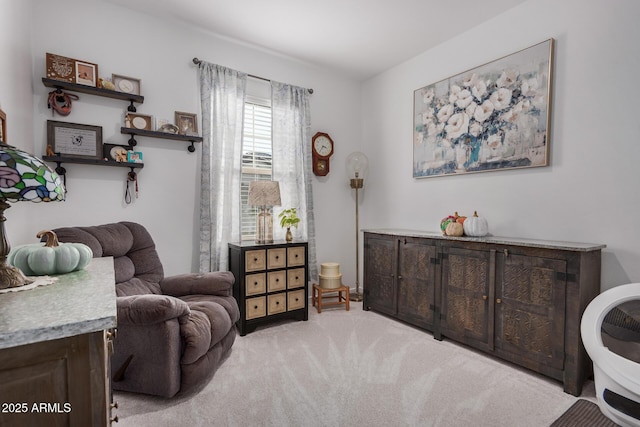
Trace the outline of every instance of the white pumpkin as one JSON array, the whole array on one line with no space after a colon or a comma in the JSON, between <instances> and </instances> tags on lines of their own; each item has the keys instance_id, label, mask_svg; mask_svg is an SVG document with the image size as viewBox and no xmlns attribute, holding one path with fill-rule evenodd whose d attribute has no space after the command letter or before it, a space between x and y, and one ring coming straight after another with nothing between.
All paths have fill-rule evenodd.
<instances>
[{"instance_id":1,"label":"white pumpkin","mask_svg":"<svg viewBox=\"0 0 640 427\"><path fill-rule=\"evenodd\" d=\"M473 237L480 237L484 236L488 234L488 223L484 217L479 217L476 211L474 211L474 215L466 219L463 224L464 231L465 235Z\"/></svg>"}]
</instances>

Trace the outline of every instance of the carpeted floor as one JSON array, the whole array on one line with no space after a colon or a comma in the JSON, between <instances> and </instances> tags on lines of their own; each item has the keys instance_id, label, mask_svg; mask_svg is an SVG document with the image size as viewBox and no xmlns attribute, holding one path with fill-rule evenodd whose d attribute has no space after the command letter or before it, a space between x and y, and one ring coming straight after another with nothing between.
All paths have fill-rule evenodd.
<instances>
[{"instance_id":1,"label":"carpeted floor","mask_svg":"<svg viewBox=\"0 0 640 427\"><path fill-rule=\"evenodd\" d=\"M121 406L115 412L120 418L119 427L200 426L368 426L548 426L576 402L577 398L563 392L561 383L532 373L447 340L438 341L430 334L372 312L363 311L361 303L352 303L349 313L342 307L324 310L320 315L310 306L308 322L289 321L262 327L244 337L238 337L229 356L207 384L197 392L168 399L118 392L114 396ZM588 381L581 397L595 401L593 383Z\"/></svg>"}]
</instances>

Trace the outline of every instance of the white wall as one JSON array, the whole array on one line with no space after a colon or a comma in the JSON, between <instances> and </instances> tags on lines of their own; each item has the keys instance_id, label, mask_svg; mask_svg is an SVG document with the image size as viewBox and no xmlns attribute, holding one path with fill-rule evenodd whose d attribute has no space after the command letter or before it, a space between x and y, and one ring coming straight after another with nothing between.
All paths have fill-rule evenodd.
<instances>
[{"instance_id":1,"label":"white wall","mask_svg":"<svg viewBox=\"0 0 640 427\"><path fill-rule=\"evenodd\" d=\"M109 76L113 73L140 78L145 102L138 106L138 112L172 120L175 111L197 112L200 123L197 69L190 60L195 57L268 78L315 89L311 98L312 134L318 131L328 132L336 143L336 152L332 159L332 173L327 177L313 180L318 236L318 261L337 261L345 265L345 278L354 277L354 271L347 271L355 249L347 246L352 240L353 223L343 221L344 211L353 205L342 165L346 156L359 141L360 84L337 73L271 53L232 43L184 25L137 13L103 1L93 0L35 0L31 3L0 0L3 12L1 59L18 58L2 65L0 104L12 119L20 115L26 118L10 128L10 141L16 141L19 134L26 143L22 146L42 155L44 151L46 136L46 121L50 119L102 126L104 143L126 143L128 138L118 133L127 104L121 101L81 94L68 117L52 116L45 100L49 91L41 82L45 68L45 53L50 52L98 64L100 76ZM93 225L122 220L139 221L149 229L155 240L167 274L197 271L200 145L195 154L188 153L185 144L161 139L139 138L138 147L143 153L145 166L139 173L140 197L129 206L122 202L127 169L66 164L68 194L66 202L34 205L19 202L8 213L7 227L13 245L35 241L35 233L43 228L76 225ZM16 40L15 34L21 35L13 46L3 46L10 40Z\"/></svg>"},{"instance_id":2,"label":"white wall","mask_svg":"<svg viewBox=\"0 0 640 427\"><path fill-rule=\"evenodd\" d=\"M362 139L371 164L362 213L362 227L396 227L437 230L441 218L456 211L467 214L477 210L488 219L490 232L495 235L597 243L604 243L602 289L640 280L640 225L632 218L640 209L640 195L636 187L640 179L640 169L637 164L640 154L637 77L640 73L640 27L635 23L640 13L640 3L633 0L531 0L364 83L362 93ZM420 179L412 179L413 92L417 89L540 42L550 38L556 39L554 87L550 144L552 164L548 167Z\"/></svg>"}]
</instances>

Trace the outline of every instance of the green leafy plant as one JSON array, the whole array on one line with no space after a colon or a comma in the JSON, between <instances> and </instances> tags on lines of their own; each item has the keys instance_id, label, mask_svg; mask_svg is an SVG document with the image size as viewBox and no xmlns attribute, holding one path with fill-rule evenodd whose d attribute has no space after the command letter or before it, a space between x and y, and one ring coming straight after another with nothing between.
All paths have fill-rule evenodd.
<instances>
[{"instance_id":1,"label":"green leafy plant","mask_svg":"<svg viewBox=\"0 0 640 427\"><path fill-rule=\"evenodd\" d=\"M281 227L286 228L293 227L297 227L301 219L297 215L297 208L289 208L291 209L286 209L281 212L278 216L280 219L280 223Z\"/></svg>"}]
</instances>

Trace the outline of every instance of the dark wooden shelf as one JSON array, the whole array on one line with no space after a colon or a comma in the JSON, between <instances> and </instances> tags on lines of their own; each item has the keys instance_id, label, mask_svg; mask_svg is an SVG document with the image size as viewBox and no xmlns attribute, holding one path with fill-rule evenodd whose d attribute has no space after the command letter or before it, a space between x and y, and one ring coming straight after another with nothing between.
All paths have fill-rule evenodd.
<instances>
[{"instance_id":1,"label":"dark wooden shelf","mask_svg":"<svg viewBox=\"0 0 640 427\"><path fill-rule=\"evenodd\" d=\"M58 164L65 163L85 164L90 165L108 166L117 167L125 167L138 169L144 167L144 163L122 162L118 162L110 160L95 159L89 158L82 158L62 156L43 156L42 159L49 162L54 162Z\"/></svg>"},{"instance_id":2,"label":"dark wooden shelf","mask_svg":"<svg viewBox=\"0 0 640 427\"><path fill-rule=\"evenodd\" d=\"M144 96L132 94L101 88L94 87L90 86L46 78L42 78L42 81L45 86L58 89L64 89L70 91L122 100L131 102L132 107L134 102L136 103L144 103ZM130 106L129 111L132 111ZM135 112L135 106L133 110Z\"/></svg>"},{"instance_id":3,"label":"dark wooden shelf","mask_svg":"<svg viewBox=\"0 0 640 427\"><path fill-rule=\"evenodd\" d=\"M195 151L194 143L198 142L202 142L203 138L201 136L193 135L174 134L166 132L154 131L125 127L121 127L121 134L127 134L131 135L129 142L129 146L134 146L138 143L135 140L135 136L143 136L148 137L190 142L191 144L188 148L189 153Z\"/></svg>"}]
</instances>

